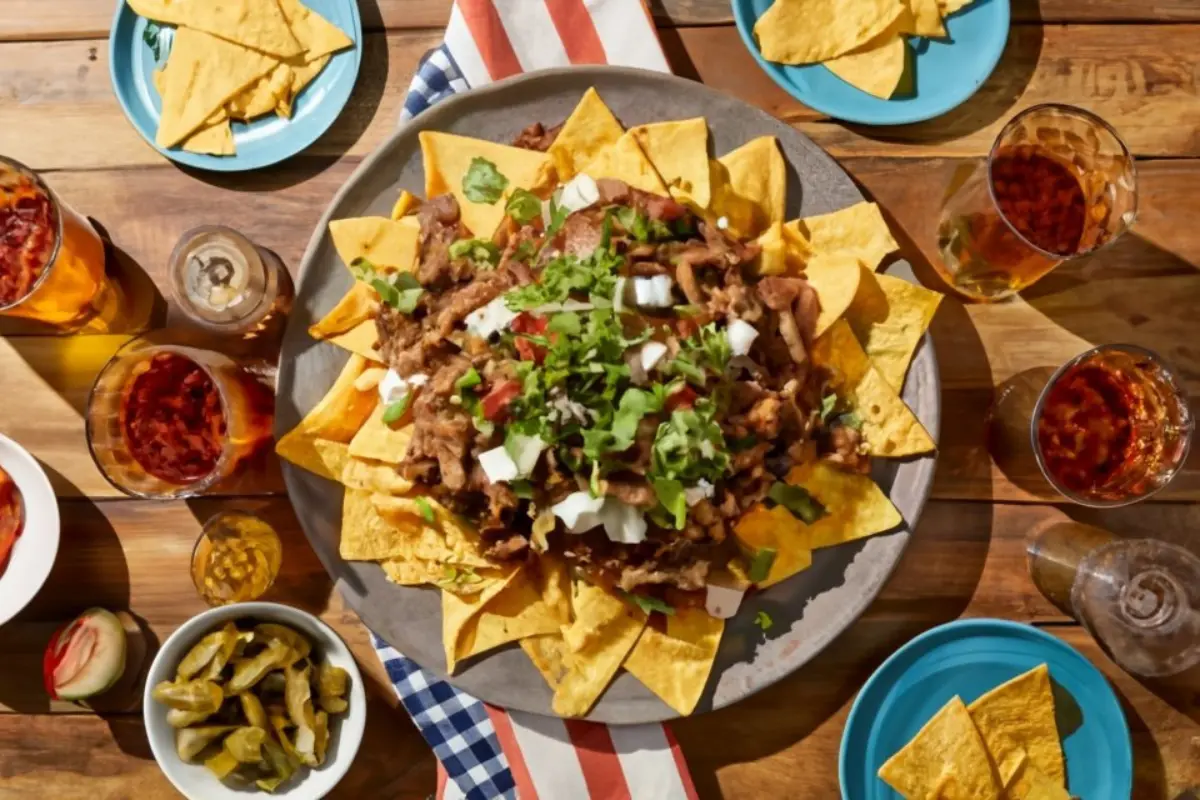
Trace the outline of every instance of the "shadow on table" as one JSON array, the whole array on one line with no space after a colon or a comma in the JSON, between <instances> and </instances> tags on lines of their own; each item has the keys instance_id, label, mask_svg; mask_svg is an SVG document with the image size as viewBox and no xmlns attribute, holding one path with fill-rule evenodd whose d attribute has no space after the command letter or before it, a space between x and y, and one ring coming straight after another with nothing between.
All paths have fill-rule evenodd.
<instances>
[{"instance_id":1,"label":"shadow on table","mask_svg":"<svg viewBox=\"0 0 1200 800\"><path fill-rule=\"evenodd\" d=\"M1168 782L1160 750L1151 729L1138 713L1133 703L1118 689L1114 685L1113 689L1117 696L1130 730L1133 749L1134 770L1133 791L1131 796L1135 798L1167 798Z\"/></svg>"}]
</instances>

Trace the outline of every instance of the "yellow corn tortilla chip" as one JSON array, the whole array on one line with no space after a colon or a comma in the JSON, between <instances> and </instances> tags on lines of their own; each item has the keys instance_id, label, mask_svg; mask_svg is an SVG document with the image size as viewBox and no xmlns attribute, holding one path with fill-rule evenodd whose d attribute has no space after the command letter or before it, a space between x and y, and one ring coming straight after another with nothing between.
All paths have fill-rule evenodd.
<instances>
[{"instance_id":1,"label":"yellow corn tortilla chip","mask_svg":"<svg viewBox=\"0 0 1200 800\"><path fill-rule=\"evenodd\" d=\"M885 256L898 248L877 205L871 202L863 201L852 206L827 214L790 221L784 226L792 229L806 240L814 253L835 252L853 255L874 271Z\"/></svg>"},{"instance_id":2,"label":"yellow corn tortilla chip","mask_svg":"<svg viewBox=\"0 0 1200 800\"><path fill-rule=\"evenodd\" d=\"M348 445L342 442L316 438L311 440L311 448L319 460L319 464L313 464L310 471L332 480L337 480L339 475L343 472L346 464L349 460Z\"/></svg>"},{"instance_id":3,"label":"yellow corn tortilla chip","mask_svg":"<svg viewBox=\"0 0 1200 800\"><path fill-rule=\"evenodd\" d=\"M285 118L290 118L293 111L293 106L300 93L316 78L329 62L331 56L325 55L315 60L300 64L292 64L292 79L290 89L286 94L280 97L275 109L278 114Z\"/></svg>"},{"instance_id":4,"label":"yellow corn tortilla chip","mask_svg":"<svg viewBox=\"0 0 1200 800\"><path fill-rule=\"evenodd\" d=\"M564 183L572 178L601 151L615 143L625 133L620 123L604 103L594 88L589 88L566 121L548 151L556 168L558 179Z\"/></svg>"},{"instance_id":5,"label":"yellow corn tortilla chip","mask_svg":"<svg viewBox=\"0 0 1200 800\"><path fill-rule=\"evenodd\" d=\"M292 69L286 63L279 63L276 67L249 87L232 98L226 105L229 115L235 119L248 120L274 112L279 99L289 94L294 74Z\"/></svg>"},{"instance_id":6,"label":"yellow corn tortilla chip","mask_svg":"<svg viewBox=\"0 0 1200 800\"><path fill-rule=\"evenodd\" d=\"M372 363L358 355L352 355L323 399L290 431L277 441L276 454L290 462L321 476L336 480L340 477L341 470L331 471L327 456L318 451L316 442L320 439L347 445L378 404L378 395L376 391L362 392L355 387L355 381Z\"/></svg>"},{"instance_id":7,"label":"yellow corn tortilla chip","mask_svg":"<svg viewBox=\"0 0 1200 800\"><path fill-rule=\"evenodd\" d=\"M412 427L404 418L394 423L387 423L382 420L387 407L380 402L349 443L349 454L355 458L370 459L388 464L397 465L402 461L407 451L412 435Z\"/></svg>"},{"instance_id":8,"label":"yellow corn tortilla chip","mask_svg":"<svg viewBox=\"0 0 1200 800\"><path fill-rule=\"evenodd\" d=\"M302 48L304 57L307 62L314 62L336 52L352 46L354 42L344 32L317 13L297 0L277 0L279 7L291 31Z\"/></svg>"},{"instance_id":9,"label":"yellow corn tortilla chip","mask_svg":"<svg viewBox=\"0 0 1200 800\"><path fill-rule=\"evenodd\" d=\"M1008 786L1025 757L1041 773L1061 787L1065 782L1065 769L1062 750L1055 719L1055 708L1048 666L1043 664L1004 683L975 700L968 708L998 769L1002 783Z\"/></svg>"},{"instance_id":10,"label":"yellow corn tortilla chip","mask_svg":"<svg viewBox=\"0 0 1200 800\"><path fill-rule=\"evenodd\" d=\"M691 714L704 691L724 631L724 620L712 617L703 609L680 608L672 615L666 616L666 631L661 631L651 625L647 625L624 663L624 668L681 715Z\"/></svg>"},{"instance_id":11,"label":"yellow corn tortilla chip","mask_svg":"<svg viewBox=\"0 0 1200 800\"><path fill-rule=\"evenodd\" d=\"M554 693L552 708L559 715L569 717L585 715L609 684L636 643L646 624L646 614L627 606L624 614L609 623L595 637L590 637L581 648L572 652L565 671Z\"/></svg>"},{"instance_id":12,"label":"yellow corn tortilla chip","mask_svg":"<svg viewBox=\"0 0 1200 800\"><path fill-rule=\"evenodd\" d=\"M888 27L905 7L895 0L862 0L850 4L841 0L776 0L754 25L754 34L760 46L763 57L770 61L791 64L802 64L826 61L853 50L874 38Z\"/></svg>"},{"instance_id":13,"label":"yellow corn tortilla chip","mask_svg":"<svg viewBox=\"0 0 1200 800\"><path fill-rule=\"evenodd\" d=\"M1006 788L1003 796L1004 800L1072 800L1071 795L1064 786L1056 782L1039 770L1027 758L1022 763L1012 781Z\"/></svg>"},{"instance_id":14,"label":"yellow corn tortilla chip","mask_svg":"<svg viewBox=\"0 0 1200 800\"><path fill-rule=\"evenodd\" d=\"M526 567L472 619L463 627L456 644L456 661L461 661L511 642L533 636L557 634L561 626L568 622L570 614L567 573L564 563L552 558L541 558L538 563L540 574Z\"/></svg>"},{"instance_id":15,"label":"yellow corn tortilla chip","mask_svg":"<svg viewBox=\"0 0 1200 800\"><path fill-rule=\"evenodd\" d=\"M948 35L942 20L943 14L940 5L940 0L905 0L912 14L913 22L911 29L905 32L921 36L939 38L944 38Z\"/></svg>"},{"instance_id":16,"label":"yellow corn tortilla chip","mask_svg":"<svg viewBox=\"0 0 1200 800\"><path fill-rule=\"evenodd\" d=\"M955 13L972 4L975 0L937 0L939 9L943 18L947 17Z\"/></svg>"},{"instance_id":17,"label":"yellow corn tortilla chip","mask_svg":"<svg viewBox=\"0 0 1200 800\"><path fill-rule=\"evenodd\" d=\"M432 198L451 192L460 206L462 223L477 237L490 238L504 217L506 198L516 188L535 190L547 183L552 175L552 162L547 154L488 141L433 131L422 131L419 135L422 149L425 178L425 197ZM463 190L463 181L474 158L482 158L491 163L508 181L504 195L494 203L476 203L468 199Z\"/></svg>"},{"instance_id":18,"label":"yellow corn tortilla chip","mask_svg":"<svg viewBox=\"0 0 1200 800\"><path fill-rule=\"evenodd\" d=\"M832 375L831 384L838 395L847 399L862 422L862 435L868 454L885 457L900 457L921 454L936 448L929 434L880 373L871 363L845 320L837 320L826 333L814 342L812 355L815 362L830 369Z\"/></svg>"},{"instance_id":19,"label":"yellow corn tortilla chip","mask_svg":"<svg viewBox=\"0 0 1200 800\"><path fill-rule=\"evenodd\" d=\"M814 336L819 337L844 315L856 295L861 278L862 271L858 260L852 256L839 253L819 253L811 257L805 267L804 276L817 293L820 304L820 311L816 323Z\"/></svg>"},{"instance_id":20,"label":"yellow corn tortilla chip","mask_svg":"<svg viewBox=\"0 0 1200 800\"><path fill-rule=\"evenodd\" d=\"M205 33L252 50L282 59L300 54L303 49L290 27L276 0L176 0L129 0L129 5L138 15L154 21L178 26L172 52L179 42L179 34L186 30Z\"/></svg>"},{"instance_id":21,"label":"yellow corn tortilla chip","mask_svg":"<svg viewBox=\"0 0 1200 800\"><path fill-rule=\"evenodd\" d=\"M222 156L236 154L236 147L228 115L222 110L216 114L200 128L182 142L181 147L185 152L189 152Z\"/></svg>"},{"instance_id":22,"label":"yellow corn tortilla chip","mask_svg":"<svg viewBox=\"0 0 1200 800\"><path fill-rule=\"evenodd\" d=\"M359 257L369 261L378 269L411 271L417 262L420 227L415 217L396 220L383 217L362 217L330 221L329 231L339 256L348 267Z\"/></svg>"},{"instance_id":23,"label":"yellow corn tortilla chip","mask_svg":"<svg viewBox=\"0 0 1200 800\"><path fill-rule=\"evenodd\" d=\"M743 514L734 527L734 535L751 560L766 549L774 554L767 577L755 584L761 588L766 588L809 568L812 563L812 549L803 523L782 506L771 508L758 504Z\"/></svg>"},{"instance_id":24,"label":"yellow corn tortilla chip","mask_svg":"<svg viewBox=\"0 0 1200 800\"><path fill-rule=\"evenodd\" d=\"M402 190L391 212L391 219L397 220L414 213L418 210L421 204L421 200L406 190Z\"/></svg>"},{"instance_id":25,"label":"yellow corn tortilla chip","mask_svg":"<svg viewBox=\"0 0 1200 800\"><path fill-rule=\"evenodd\" d=\"M756 265L759 275L775 275L798 274L803 271L811 255L806 241L793 231L785 228L781 222L775 221L755 240L761 249Z\"/></svg>"},{"instance_id":26,"label":"yellow corn tortilla chip","mask_svg":"<svg viewBox=\"0 0 1200 800\"><path fill-rule=\"evenodd\" d=\"M626 133L610 146L604 149L584 167L579 171L595 179L610 178L620 180L635 188L663 196L670 196L666 186L651 162L633 136L631 131Z\"/></svg>"},{"instance_id":27,"label":"yellow corn tortilla chip","mask_svg":"<svg viewBox=\"0 0 1200 800\"><path fill-rule=\"evenodd\" d=\"M365 322L372 321L378 312L380 303L377 292L370 286L360 281L355 281L352 287L326 315L308 328L309 335L318 340L326 339L346 332Z\"/></svg>"},{"instance_id":28,"label":"yellow corn tortilla chip","mask_svg":"<svg viewBox=\"0 0 1200 800\"><path fill-rule=\"evenodd\" d=\"M902 389L907 371L919 342L932 321L943 295L900 278L874 272L861 265L862 274L857 293L845 314L845 318L869 357L889 385L898 392Z\"/></svg>"},{"instance_id":29,"label":"yellow corn tortilla chip","mask_svg":"<svg viewBox=\"0 0 1200 800\"><path fill-rule=\"evenodd\" d=\"M572 584L571 602L573 618L571 624L563 628L562 635L570 651L579 651L599 635L604 628L628 613L631 607L610 591L581 579L575 579Z\"/></svg>"},{"instance_id":30,"label":"yellow corn tortilla chip","mask_svg":"<svg viewBox=\"0 0 1200 800\"><path fill-rule=\"evenodd\" d=\"M389 581L396 584L409 586L434 584L443 579L446 573L446 568L439 564L430 561L420 560L410 560L399 558L381 560L380 565Z\"/></svg>"},{"instance_id":31,"label":"yellow corn tortilla chip","mask_svg":"<svg viewBox=\"0 0 1200 800\"><path fill-rule=\"evenodd\" d=\"M271 57L192 28L181 27L176 30L171 51L162 75L162 109L156 139L158 145L167 149L181 143L233 97L271 71L278 62Z\"/></svg>"},{"instance_id":32,"label":"yellow corn tortilla chip","mask_svg":"<svg viewBox=\"0 0 1200 800\"><path fill-rule=\"evenodd\" d=\"M824 66L847 83L869 94L884 99L890 99L903 84L910 59L910 50L903 36L888 33L869 43L863 48L824 62Z\"/></svg>"},{"instance_id":33,"label":"yellow corn tortilla chip","mask_svg":"<svg viewBox=\"0 0 1200 800\"><path fill-rule=\"evenodd\" d=\"M982 739L961 699L956 695L924 725L912 740L883 764L878 771L878 776L906 798L941 798L945 800L999 800L1001 788L997 782Z\"/></svg>"},{"instance_id":34,"label":"yellow corn tortilla chip","mask_svg":"<svg viewBox=\"0 0 1200 800\"><path fill-rule=\"evenodd\" d=\"M903 523L901 514L879 487L867 476L847 471L825 461L814 461L792 468L786 479L787 483L803 487L825 508L826 514L802 529L810 549L828 547L890 530Z\"/></svg>"},{"instance_id":35,"label":"yellow corn tortilla chip","mask_svg":"<svg viewBox=\"0 0 1200 800\"><path fill-rule=\"evenodd\" d=\"M432 560L439 563L467 566L475 568L488 568L494 566L482 556L482 544L477 532L465 524L455 515L434 499L426 498L398 497L377 493L370 496L377 512L386 520L395 526L409 530L420 530L423 534L414 541L414 548L408 557ZM432 511L435 521L431 524L426 517L427 511Z\"/></svg>"},{"instance_id":36,"label":"yellow corn tortilla chip","mask_svg":"<svg viewBox=\"0 0 1200 800\"><path fill-rule=\"evenodd\" d=\"M726 218L729 231L740 238L753 238L766 231L773 222L783 222L785 214L786 186L786 166L775 137L763 136L752 140L710 163L710 206L713 217Z\"/></svg>"},{"instance_id":37,"label":"yellow corn tortilla chip","mask_svg":"<svg viewBox=\"0 0 1200 800\"><path fill-rule=\"evenodd\" d=\"M442 631L447 673L453 674L456 668L460 637L467 626L484 608L523 571L518 566L500 577L490 578L481 581L480 588L475 594L461 595L448 591L442 591L442 614L443 618Z\"/></svg>"},{"instance_id":38,"label":"yellow corn tortilla chip","mask_svg":"<svg viewBox=\"0 0 1200 800\"><path fill-rule=\"evenodd\" d=\"M330 337L327 341L350 352L361 356L375 363L384 363L384 358L377 348L378 334L374 320L366 320L345 333L338 334Z\"/></svg>"},{"instance_id":39,"label":"yellow corn tortilla chip","mask_svg":"<svg viewBox=\"0 0 1200 800\"><path fill-rule=\"evenodd\" d=\"M567 671L567 662L571 654L561 634L555 633L527 637L520 640L520 645L544 678L552 690L556 690Z\"/></svg>"},{"instance_id":40,"label":"yellow corn tortilla chip","mask_svg":"<svg viewBox=\"0 0 1200 800\"><path fill-rule=\"evenodd\" d=\"M346 458L338 480L347 488L388 495L404 495L413 489L414 484L399 473L395 464L367 459L350 457L349 446L345 446Z\"/></svg>"},{"instance_id":41,"label":"yellow corn tortilla chip","mask_svg":"<svg viewBox=\"0 0 1200 800\"><path fill-rule=\"evenodd\" d=\"M427 523L413 500L346 489L343 505L342 534L338 551L344 560L381 561L387 559L399 559L409 561L428 561L435 564L479 568L492 566L480 555L478 537L466 531L455 522L442 518L431 524ZM426 502L437 509L433 501Z\"/></svg>"},{"instance_id":42,"label":"yellow corn tortilla chip","mask_svg":"<svg viewBox=\"0 0 1200 800\"><path fill-rule=\"evenodd\" d=\"M703 116L691 119L653 123L635 127L629 131L674 196L688 198L701 208L707 208L710 203L710 182L708 148L708 126Z\"/></svg>"}]
</instances>

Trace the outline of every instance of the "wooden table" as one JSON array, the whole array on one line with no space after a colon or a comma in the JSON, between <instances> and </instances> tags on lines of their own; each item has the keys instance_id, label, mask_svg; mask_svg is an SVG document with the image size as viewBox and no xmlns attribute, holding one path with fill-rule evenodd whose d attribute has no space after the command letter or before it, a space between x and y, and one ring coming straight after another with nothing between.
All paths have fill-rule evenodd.
<instances>
[{"instance_id":1,"label":"wooden table","mask_svg":"<svg viewBox=\"0 0 1200 800\"><path fill-rule=\"evenodd\" d=\"M1070 516L1121 531L1195 543L1200 526L1200 459L1153 502L1102 515L1060 504L1024 458L997 465L986 448L986 413L999 389L1027 384L1094 342L1130 341L1155 349L1179 369L1189 390L1200 397L1200 192L1200 2L1185 0L1016 0L1007 50L995 74L972 100L939 120L890 130L839 124L804 107L773 85L742 47L725 0L654 0L662 37L676 72L744 98L791 123L830 151L882 205L907 256L928 285L941 287L929 269L939 202L955 170L983 156L1001 124L1024 106L1060 100L1088 107L1114 124L1140 159L1141 214L1135 231L1091 262L1062 268L1014 302L990 306L945 302L932 328L944 384L942 445L933 495L898 571L866 614L808 667L734 707L673 725L702 796L834 798L838 742L854 692L890 652L924 629L963 616L993 616L1035 623L1080 649L1109 676L1121 697L1134 738L1137 800L1174 797L1200 783L1200 685L1140 682L1113 666L1084 631L1042 598L1029 579L1024 558L1026 535L1038 523ZM152 760L137 711L99 716L48 700L40 686L40 654L53 627L90 605L132 609L160 641L202 607L187 578L188 557L202 521L220 507L261 511L277 524L285 540L285 571L268 598L319 612L352 644L371 682L372 705L365 745L336 797L424 798L434 787L434 758L387 688L361 625L343 605L303 537L275 471L233 494L161 505L123 499L99 476L86 451L81 414L94 374L125 337L54 338L10 335L0 343L0 431L22 442L44 462L62 501L63 544L50 581L30 608L0 630L0 798L153 798L174 796ZM361 0L367 32L362 73L350 104L332 130L304 154L268 171L229 176L179 169L145 145L125 119L109 86L107 41L113 0L2 0L0 11L0 151L39 169L70 204L101 222L119 251L161 285L168 253L183 230L204 223L230 223L296 267L317 219L337 188L395 125L406 86L420 55L438 42L451 0Z\"/></svg>"}]
</instances>

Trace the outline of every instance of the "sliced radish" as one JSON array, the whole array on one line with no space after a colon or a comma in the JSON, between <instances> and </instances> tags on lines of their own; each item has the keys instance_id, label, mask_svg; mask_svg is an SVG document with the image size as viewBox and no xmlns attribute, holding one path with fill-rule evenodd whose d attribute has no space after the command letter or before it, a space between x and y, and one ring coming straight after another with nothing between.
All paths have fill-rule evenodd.
<instances>
[{"instance_id":1,"label":"sliced radish","mask_svg":"<svg viewBox=\"0 0 1200 800\"><path fill-rule=\"evenodd\" d=\"M53 699L79 700L102 693L118 681L124 672L127 646L126 632L119 617L106 610L93 607L55 633L48 645L43 658L43 674L46 690Z\"/></svg>"}]
</instances>

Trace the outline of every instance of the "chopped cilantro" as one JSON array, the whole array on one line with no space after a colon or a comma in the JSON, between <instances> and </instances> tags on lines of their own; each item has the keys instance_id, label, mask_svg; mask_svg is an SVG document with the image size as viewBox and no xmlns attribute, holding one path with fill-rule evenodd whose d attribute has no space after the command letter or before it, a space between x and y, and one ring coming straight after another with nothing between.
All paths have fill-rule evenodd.
<instances>
[{"instance_id":1,"label":"chopped cilantro","mask_svg":"<svg viewBox=\"0 0 1200 800\"><path fill-rule=\"evenodd\" d=\"M366 283L376 290L382 302L406 314L412 314L424 292L423 287L411 273L403 272L380 273L372 262L360 256L351 263L350 268L355 278Z\"/></svg>"},{"instance_id":2,"label":"chopped cilantro","mask_svg":"<svg viewBox=\"0 0 1200 800\"><path fill-rule=\"evenodd\" d=\"M587 293L607 297L612 295L617 278L617 270L624 262L624 258L611 250L598 248L589 256L583 259L570 255L563 255L550 260L542 272L538 282L525 285L508 293L505 297L506 306L513 311L529 310L548 303L560 303L568 299L572 293Z\"/></svg>"},{"instance_id":3,"label":"chopped cilantro","mask_svg":"<svg viewBox=\"0 0 1200 800\"><path fill-rule=\"evenodd\" d=\"M832 392L823 396L821 401L820 418L822 423L827 423L835 412L838 402L838 396Z\"/></svg>"},{"instance_id":4,"label":"chopped cilantro","mask_svg":"<svg viewBox=\"0 0 1200 800\"><path fill-rule=\"evenodd\" d=\"M674 527L678 530L685 528L688 509L684 487L681 481L670 479L653 479L652 484L659 502L671 517Z\"/></svg>"},{"instance_id":5,"label":"chopped cilantro","mask_svg":"<svg viewBox=\"0 0 1200 800\"><path fill-rule=\"evenodd\" d=\"M414 503L418 508L423 519L427 522L433 524L436 520L434 510L426 498L418 496L414 498Z\"/></svg>"},{"instance_id":6,"label":"chopped cilantro","mask_svg":"<svg viewBox=\"0 0 1200 800\"><path fill-rule=\"evenodd\" d=\"M672 228L662 221L651 219L630 207L618 207L614 215L624 230L638 242L645 242L665 240L675 238L676 234Z\"/></svg>"},{"instance_id":7,"label":"chopped cilantro","mask_svg":"<svg viewBox=\"0 0 1200 800\"><path fill-rule=\"evenodd\" d=\"M495 164L481 157L474 157L471 162L462 180L462 191L469 201L475 203L494 204L502 197L503 193L509 182L507 178L498 171Z\"/></svg>"},{"instance_id":8,"label":"chopped cilantro","mask_svg":"<svg viewBox=\"0 0 1200 800\"><path fill-rule=\"evenodd\" d=\"M454 386L460 391L473 388L481 384L482 378L473 365L460 377L456 380Z\"/></svg>"},{"instance_id":9,"label":"chopped cilantro","mask_svg":"<svg viewBox=\"0 0 1200 800\"><path fill-rule=\"evenodd\" d=\"M651 596L618 590L625 599L640 608L644 613L649 614L656 611L667 615L675 615L675 608L662 600Z\"/></svg>"},{"instance_id":10,"label":"chopped cilantro","mask_svg":"<svg viewBox=\"0 0 1200 800\"><path fill-rule=\"evenodd\" d=\"M759 610L755 617L755 623L761 630L765 632L773 626L773 620L767 612Z\"/></svg>"},{"instance_id":11,"label":"chopped cilantro","mask_svg":"<svg viewBox=\"0 0 1200 800\"><path fill-rule=\"evenodd\" d=\"M708 399L700 399L692 409L676 409L669 420L659 425L652 449L651 479L661 478L680 479L690 483L702 478L715 482L723 476L730 463L721 429L713 419L715 407Z\"/></svg>"},{"instance_id":12,"label":"chopped cilantro","mask_svg":"<svg viewBox=\"0 0 1200 800\"><path fill-rule=\"evenodd\" d=\"M730 344L723 331L714 322L703 327L693 336L682 341L679 354L663 366L670 373L677 374L698 385L703 386L707 379L709 370L720 376L724 373L732 356Z\"/></svg>"},{"instance_id":13,"label":"chopped cilantro","mask_svg":"<svg viewBox=\"0 0 1200 800\"><path fill-rule=\"evenodd\" d=\"M548 245L551 240L557 232L561 229L570 213L569 210L559 204L561 190L553 195L549 200L548 206L550 214L550 221L545 227L543 244L543 248Z\"/></svg>"},{"instance_id":14,"label":"chopped cilantro","mask_svg":"<svg viewBox=\"0 0 1200 800\"><path fill-rule=\"evenodd\" d=\"M501 253L496 244L486 240L474 238L455 241L449 246L448 253L451 259L466 258L477 266L495 267L499 262Z\"/></svg>"},{"instance_id":15,"label":"chopped cilantro","mask_svg":"<svg viewBox=\"0 0 1200 800\"><path fill-rule=\"evenodd\" d=\"M534 193L522 188L516 188L510 195L505 208L506 214L522 225L527 224L540 216L542 207L541 200Z\"/></svg>"},{"instance_id":16,"label":"chopped cilantro","mask_svg":"<svg viewBox=\"0 0 1200 800\"><path fill-rule=\"evenodd\" d=\"M827 514L826 509L803 487L795 486L780 482L775 482L769 490L767 497L776 504L784 507L796 517L807 524L811 524Z\"/></svg>"},{"instance_id":17,"label":"chopped cilantro","mask_svg":"<svg viewBox=\"0 0 1200 800\"><path fill-rule=\"evenodd\" d=\"M413 392L409 391L401 399L390 404L386 408L382 417L382 421L388 425L399 420L406 412L411 404L413 397Z\"/></svg>"}]
</instances>

